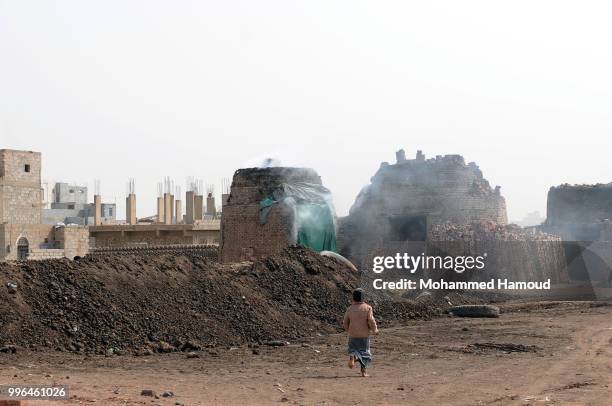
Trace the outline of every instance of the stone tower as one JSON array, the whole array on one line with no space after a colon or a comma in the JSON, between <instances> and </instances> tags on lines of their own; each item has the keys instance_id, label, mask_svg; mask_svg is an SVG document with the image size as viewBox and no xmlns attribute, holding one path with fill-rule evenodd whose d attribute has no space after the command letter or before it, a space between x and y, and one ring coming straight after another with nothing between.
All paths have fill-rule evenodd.
<instances>
[{"instance_id":1,"label":"stone tower","mask_svg":"<svg viewBox=\"0 0 612 406\"><path fill-rule=\"evenodd\" d=\"M41 154L37 152L2 149L0 153L0 223L19 224L41 224L41 215L43 195L41 184Z\"/></svg>"}]
</instances>

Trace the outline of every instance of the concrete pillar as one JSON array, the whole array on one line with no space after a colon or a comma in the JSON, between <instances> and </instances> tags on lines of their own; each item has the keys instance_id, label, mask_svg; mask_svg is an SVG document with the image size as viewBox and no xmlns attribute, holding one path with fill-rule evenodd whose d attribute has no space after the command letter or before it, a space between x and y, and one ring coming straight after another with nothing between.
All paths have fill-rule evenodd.
<instances>
[{"instance_id":1,"label":"concrete pillar","mask_svg":"<svg viewBox=\"0 0 612 406\"><path fill-rule=\"evenodd\" d=\"M101 196L99 195L94 195L94 226L98 226L102 224L102 217L101 200Z\"/></svg>"},{"instance_id":2,"label":"concrete pillar","mask_svg":"<svg viewBox=\"0 0 612 406\"><path fill-rule=\"evenodd\" d=\"M186 194L186 224L193 224L194 220L194 192L192 191L187 191Z\"/></svg>"},{"instance_id":3,"label":"concrete pillar","mask_svg":"<svg viewBox=\"0 0 612 406\"><path fill-rule=\"evenodd\" d=\"M163 223L165 222L164 209L164 198L162 197L158 197L157 200L157 215L158 223Z\"/></svg>"},{"instance_id":4,"label":"concrete pillar","mask_svg":"<svg viewBox=\"0 0 612 406\"><path fill-rule=\"evenodd\" d=\"M175 220L176 224L178 224L182 223L183 218L182 209L182 201L180 200L176 200L175 203Z\"/></svg>"},{"instance_id":5,"label":"concrete pillar","mask_svg":"<svg viewBox=\"0 0 612 406\"><path fill-rule=\"evenodd\" d=\"M209 216L216 217L216 213L215 198L211 195L213 194L209 194L207 197L206 204L206 214Z\"/></svg>"},{"instance_id":6,"label":"concrete pillar","mask_svg":"<svg viewBox=\"0 0 612 406\"><path fill-rule=\"evenodd\" d=\"M126 220L127 224L132 225L133 225L137 224L136 211L136 198L135 194L131 193L126 199Z\"/></svg>"},{"instance_id":7,"label":"concrete pillar","mask_svg":"<svg viewBox=\"0 0 612 406\"><path fill-rule=\"evenodd\" d=\"M173 222L173 205L174 199L173 195L169 193L165 193L164 196L164 224L172 224Z\"/></svg>"},{"instance_id":8,"label":"concrete pillar","mask_svg":"<svg viewBox=\"0 0 612 406\"><path fill-rule=\"evenodd\" d=\"M194 221L203 219L203 195L195 195L194 198Z\"/></svg>"}]
</instances>

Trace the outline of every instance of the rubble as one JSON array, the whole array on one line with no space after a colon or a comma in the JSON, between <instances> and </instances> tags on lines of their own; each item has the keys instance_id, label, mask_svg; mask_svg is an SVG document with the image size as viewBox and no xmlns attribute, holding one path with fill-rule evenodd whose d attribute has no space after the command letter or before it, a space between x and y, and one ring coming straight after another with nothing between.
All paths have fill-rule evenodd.
<instances>
[{"instance_id":1,"label":"rubble","mask_svg":"<svg viewBox=\"0 0 612 406\"><path fill-rule=\"evenodd\" d=\"M256 262L221 264L191 250L181 254L87 256L76 262L65 259L0 264L0 283L14 282L21 286L15 295L0 294L0 346L19 343L21 347L104 354L111 348L114 354L150 355L156 352L181 351L192 352L208 348L213 355L213 347L234 347L250 343L279 342L298 342L305 337L340 332L343 313L349 304L351 291L359 285L359 275L341 262L300 247L290 247L278 254ZM371 300L374 310L381 319L381 326L391 325L413 318L428 318L443 314L448 305L442 297L419 301L403 300L395 302ZM453 292L450 298L455 305L471 301Z\"/></svg>"},{"instance_id":2,"label":"rubble","mask_svg":"<svg viewBox=\"0 0 612 406\"><path fill-rule=\"evenodd\" d=\"M529 231L524 229L517 225L511 224L501 224L490 221L482 221L465 224L459 224L447 222L434 225L430 228L429 237L430 241L482 241L486 240L503 241L561 241L560 237L538 231Z\"/></svg>"}]
</instances>

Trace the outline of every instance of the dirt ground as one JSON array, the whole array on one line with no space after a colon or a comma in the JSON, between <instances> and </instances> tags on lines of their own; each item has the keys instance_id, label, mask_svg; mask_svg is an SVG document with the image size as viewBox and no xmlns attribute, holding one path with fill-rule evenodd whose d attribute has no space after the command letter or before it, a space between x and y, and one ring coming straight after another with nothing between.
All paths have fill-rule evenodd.
<instances>
[{"instance_id":1,"label":"dirt ground","mask_svg":"<svg viewBox=\"0 0 612 406\"><path fill-rule=\"evenodd\" d=\"M71 399L62 403L117 405L133 404L148 405L292 404L301 405L411 404L492 405L518 404L609 405L612 392L612 306L601 306L586 302L514 302L503 306L507 311L498 319L471 319L444 317L428 321L416 321L404 327L384 329L373 341L374 364L369 378L360 378L357 370L349 370L346 365L344 335L317 336L304 342L277 347L217 349L198 353L199 358L189 358L183 353L161 354L149 356L85 356L71 353L19 351L15 354L0 354L0 384L69 384ZM142 389L152 389L160 398L141 396ZM29 401L30 405L47 404L56 402ZM161 397L166 390L174 393L173 397Z\"/></svg>"}]
</instances>

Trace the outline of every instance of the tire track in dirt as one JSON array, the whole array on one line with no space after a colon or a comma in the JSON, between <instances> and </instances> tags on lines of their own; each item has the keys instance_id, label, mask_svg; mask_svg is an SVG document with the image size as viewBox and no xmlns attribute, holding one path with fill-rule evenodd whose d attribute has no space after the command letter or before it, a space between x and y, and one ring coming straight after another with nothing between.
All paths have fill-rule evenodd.
<instances>
[{"instance_id":1,"label":"tire track in dirt","mask_svg":"<svg viewBox=\"0 0 612 406\"><path fill-rule=\"evenodd\" d=\"M545 369L545 374L541 370L528 372L533 376L532 383L524 389L521 398L525 400L530 400L536 397L545 402L548 394L551 402L560 396L572 396L561 393L569 390L581 388L587 388L582 391L580 401L584 402L588 396L588 391L596 387L612 387L612 323L609 312L597 315L591 322L586 324L584 328L577 331L573 334L573 349L564 358L559 358Z\"/></svg>"}]
</instances>

